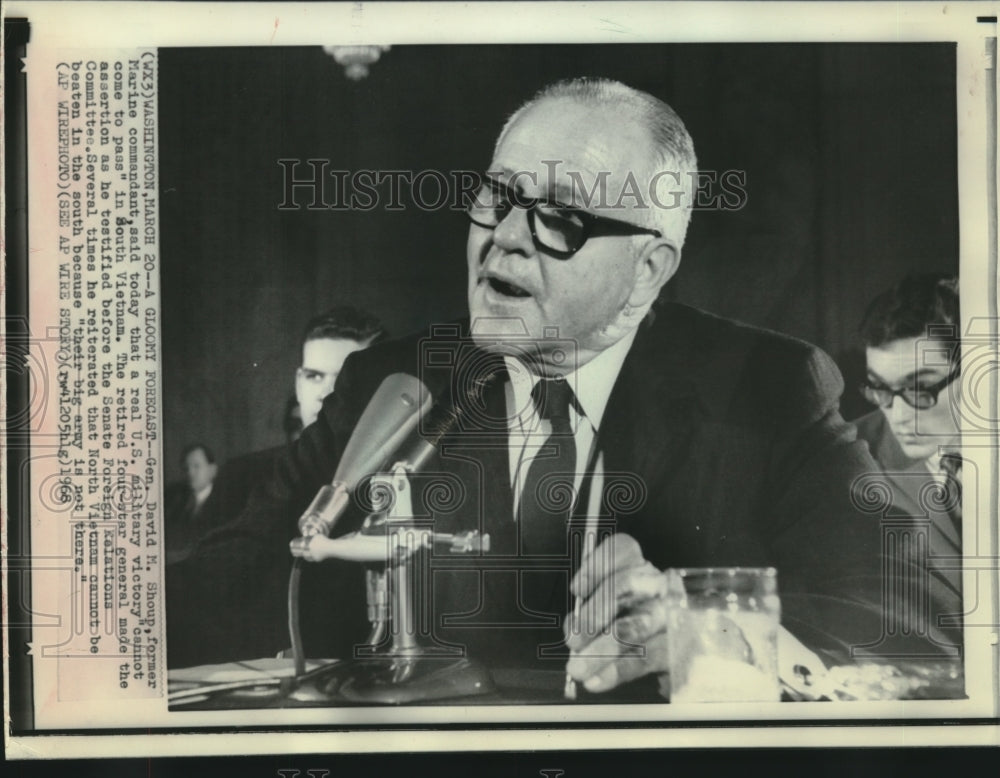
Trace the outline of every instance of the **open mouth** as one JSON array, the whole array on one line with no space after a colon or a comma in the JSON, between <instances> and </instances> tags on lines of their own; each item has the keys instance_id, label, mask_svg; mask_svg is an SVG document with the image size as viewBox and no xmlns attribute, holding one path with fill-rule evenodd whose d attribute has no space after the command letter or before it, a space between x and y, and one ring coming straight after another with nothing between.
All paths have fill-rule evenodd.
<instances>
[{"instance_id":1,"label":"open mouth","mask_svg":"<svg viewBox=\"0 0 1000 778\"><path fill-rule=\"evenodd\" d=\"M496 292L502 295L511 297L522 298L530 297L531 295L528 291L514 284L506 282L494 277L489 277L487 280L491 288Z\"/></svg>"}]
</instances>

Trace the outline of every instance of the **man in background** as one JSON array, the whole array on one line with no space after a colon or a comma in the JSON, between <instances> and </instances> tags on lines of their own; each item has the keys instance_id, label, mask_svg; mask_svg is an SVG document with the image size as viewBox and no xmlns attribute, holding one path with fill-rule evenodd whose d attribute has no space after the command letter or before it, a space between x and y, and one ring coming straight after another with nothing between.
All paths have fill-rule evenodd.
<instances>
[{"instance_id":1,"label":"man in background","mask_svg":"<svg viewBox=\"0 0 1000 778\"><path fill-rule=\"evenodd\" d=\"M333 391L334 385L346 358L352 353L366 348L375 343L386 338L386 333L380 321L373 315L350 306L338 306L310 320L305 329L302 340L302 361L295 374L295 394L299 405L302 427L307 427L316 421L325 398Z\"/></svg>"},{"instance_id":2,"label":"man in background","mask_svg":"<svg viewBox=\"0 0 1000 778\"><path fill-rule=\"evenodd\" d=\"M898 564L915 564L929 583L930 610L921 602L912 602L897 613L911 620L916 632L932 635L932 642L945 649L961 645L961 498L962 468L958 406L960 363L958 278L944 274L910 275L872 300L859 329L865 346L867 377L861 388L864 397L879 408L856 421L859 437L866 441L881 471L881 481L891 488L893 511L913 518L909 532L927 532L928 542L893 543L892 547L924 554L923 558L895 559Z\"/></svg>"},{"instance_id":3,"label":"man in background","mask_svg":"<svg viewBox=\"0 0 1000 778\"><path fill-rule=\"evenodd\" d=\"M287 407L284 420L286 443L231 459L223 467L218 480L218 509L224 520L234 519L243 510L255 485L271 476L275 462L287 444L293 441L301 430L316 421L324 399L332 392L337 377L347 356L385 338L386 334L381 322L373 314L342 304L314 317L305 326L301 340L301 364L296 368L294 381L295 405L299 418L299 430L293 435L288 421L289 411Z\"/></svg>"},{"instance_id":4,"label":"man in background","mask_svg":"<svg viewBox=\"0 0 1000 778\"><path fill-rule=\"evenodd\" d=\"M283 418L287 440L281 445L233 458L223 466L216 480L212 508L224 538L227 524L237 518L254 498L255 490L265 488L289 443L306 427L315 423L325 397L331 393L346 357L386 337L384 329L377 316L342 304L312 318L305 326L301 340L301 363L295 370L295 404L302 423L296 429L288 427L289 407ZM172 656L185 657L185 664L199 664L226 659L271 656L288 645L284 592L292 561L288 554L275 553L267 565L254 570L255 579L231 599L219 594L220 590L210 587L198 597L197 611L190 610L192 604L171 611L170 634ZM219 533L204 537L201 544L175 560L184 562L168 569L168 576L209 576L214 569L232 564L226 542L216 542Z\"/></svg>"},{"instance_id":5,"label":"man in background","mask_svg":"<svg viewBox=\"0 0 1000 778\"><path fill-rule=\"evenodd\" d=\"M168 564L186 557L202 535L218 524L217 500L213 498L213 488L218 469L213 452L201 442L186 446L182 453L181 464L185 473L185 481L170 485L164 493L167 559Z\"/></svg>"}]
</instances>

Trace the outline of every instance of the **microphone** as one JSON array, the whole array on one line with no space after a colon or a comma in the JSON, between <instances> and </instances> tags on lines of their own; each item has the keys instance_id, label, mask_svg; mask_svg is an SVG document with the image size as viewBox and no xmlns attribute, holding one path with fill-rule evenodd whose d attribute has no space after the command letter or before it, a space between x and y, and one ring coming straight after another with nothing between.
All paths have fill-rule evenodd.
<instances>
[{"instance_id":1,"label":"microphone","mask_svg":"<svg viewBox=\"0 0 1000 778\"><path fill-rule=\"evenodd\" d=\"M381 469L410 435L420 419L431 407L431 396L425 385L416 376L400 373L387 376L378 388L359 419L342 455L331 484L322 487L298 521L301 536L328 535L349 505L351 495L361 479Z\"/></svg>"},{"instance_id":2,"label":"microphone","mask_svg":"<svg viewBox=\"0 0 1000 778\"><path fill-rule=\"evenodd\" d=\"M428 411L431 404L430 393L419 379L405 374L394 374L385 379L362 414L346 447L331 484L323 486L299 521L302 537L290 541L290 552L296 557L289 581L288 596L289 630L295 664L295 679L305 675L305 659L299 620L299 590L302 560L318 561L328 557L352 558L362 562L371 551L354 542L348 549L341 541L331 541L327 537L349 503L350 495L362 478L385 467L391 459L402 464L410 473L424 468L443 438L452 432L467 416L484 407L483 392L500 374L499 369L492 369L464 382L462 390L452 394ZM489 538L476 532L441 537L436 540L450 546L452 552L462 553L476 549L488 550ZM425 435L406 442L420 420L426 415ZM370 614L379 608L377 593L369 587ZM384 539L378 539L377 561L385 561ZM315 555L310 548L318 535L321 541ZM392 456L399 449L406 451L402 457Z\"/></svg>"},{"instance_id":3,"label":"microphone","mask_svg":"<svg viewBox=\"0 0 1000 778\"><path fill-rule=\"evenodd\" d=\"M432 406L429 390L418 378L405 374L392 374L384 380L359 420L343 454L332 484L322 487L299 521L300 534L306 538L319 534L328 535L345 510L359 480L398 460L410 472L419 472L431 459L442 439L452 432L468 417L482 411L484 405L483 392L501 373L495 368L466 379L460 388ZM424 419L424 434L411 436L420 419Z\"/></svg>"},{"instance_id":4,"label":"microphone","mask_svg":"<svg viewBox=\"0 0 1000 778\"><path fill-rule=\"evenodd\" d=\"M498 367L493 366L480 374L466 379L461 387L448 393L429 410L423 418L422 433L415 435L397 459L411 473L420 472L427 464L443 439L457 429L465 420L482 413L485 408L484 392L501 373Z\"/></svg>"}]
</instances>

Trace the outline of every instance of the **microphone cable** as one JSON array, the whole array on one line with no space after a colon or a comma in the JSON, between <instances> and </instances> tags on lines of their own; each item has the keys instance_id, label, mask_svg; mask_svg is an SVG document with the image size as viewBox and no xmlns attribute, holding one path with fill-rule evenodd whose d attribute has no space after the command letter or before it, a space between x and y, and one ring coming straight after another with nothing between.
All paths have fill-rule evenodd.
<instances>
[{"instance_id":1,"label":"microphone cable","mask_svg":"<svg viewBox=\"0 0 1000 778\"><path fill-rule=\"evenodd\" d=\"M305 656L301 633L301 625L299 603L299 597L302 568L302 558L295 558L289 578L287 597L288 619L288 627L294 663L294 679L298 679L305 674Z\"/></svg>"}]
</instances>

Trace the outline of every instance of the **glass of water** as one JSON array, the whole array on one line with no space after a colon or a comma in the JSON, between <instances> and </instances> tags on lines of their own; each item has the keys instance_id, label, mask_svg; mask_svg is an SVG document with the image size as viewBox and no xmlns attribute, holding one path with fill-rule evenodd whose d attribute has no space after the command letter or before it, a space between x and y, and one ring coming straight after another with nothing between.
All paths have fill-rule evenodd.
<instances>
[{"instance_id":1,"label":"glass of water","mask_svg":"<svg viewBox=\"0 0 1000 778\"><path fill-rule=\"evenodd\" d=\"M777 592L777 574L774 568L735 568L668 568L668 623L667 636L669 656L670 700L675 703L700 702L780 701L780 690L777 668L777 636L780 620L780 604Z\"/></svg>"}]
</instances>

